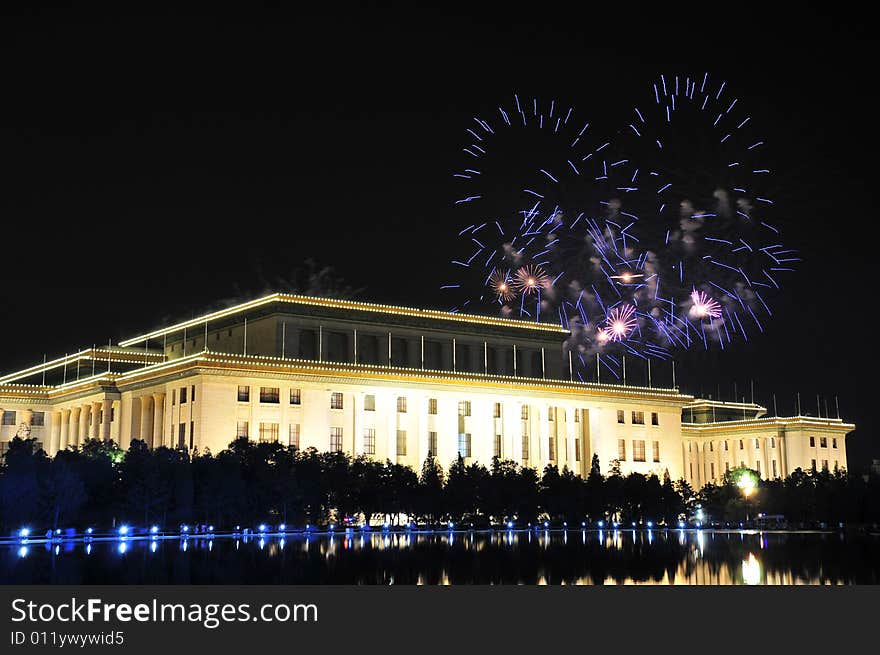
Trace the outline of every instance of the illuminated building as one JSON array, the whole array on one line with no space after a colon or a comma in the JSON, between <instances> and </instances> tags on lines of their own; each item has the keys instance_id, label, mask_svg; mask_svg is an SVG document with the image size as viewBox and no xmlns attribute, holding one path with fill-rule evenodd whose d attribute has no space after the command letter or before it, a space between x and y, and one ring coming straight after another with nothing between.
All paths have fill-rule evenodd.
<instances>
[{"instance_id":1,"label":"illuminated building","mask_svg":"<svg viewBox=\"0 0 880 655\"><path fill-rule=\"evenodd\" d=\"M539 469L551 463L586 476L595 452L605 473L615 459L623 472L665 473L699 483L708 479L700 467L711 462L704 452L722 441L777 439L779 476L814 459L845 467L844 435L854 427L835 419L763 419L758 405L740 406L745 420L704 420L707 404L674 389L580 382L562 345L569 332L556 325L285 294L274 294L129 339L115 346L92 348L0 377L0 449L16 435L36 437L49 455L92 438L115 441L124 449L136 438L150 445L218 452L237 437L351 453L418 467L431 452L444 467L460 454L468 461L489 465L494 455ZM762 462L762 476L771 471L770 460L744 450L714 463L720 463ZM833 453L805 447L808 439L835 439Z\"/></svg>"}]
</instances>

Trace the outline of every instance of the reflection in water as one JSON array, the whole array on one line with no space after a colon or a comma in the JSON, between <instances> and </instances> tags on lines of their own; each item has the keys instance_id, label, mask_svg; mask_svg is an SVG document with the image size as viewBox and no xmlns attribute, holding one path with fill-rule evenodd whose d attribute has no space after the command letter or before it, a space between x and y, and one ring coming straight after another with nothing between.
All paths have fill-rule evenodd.
<instances>
[{"instance_id":1,"label":"reflection in water","mask_svg":"<svg viewBox=\"0 0 880 655\"><path fill-rule=\"evenodd\" d=\"M316 534L233 538L131 539L63 543L0 546L0 583L109 584L457 584L682 584L686 585L787 584L880 584L880 538L816 532L793 533L742 531L698 531L679 529L554 531L538 528L524 531L372 533L339 537Z\"/></svg>"}]
</instances>

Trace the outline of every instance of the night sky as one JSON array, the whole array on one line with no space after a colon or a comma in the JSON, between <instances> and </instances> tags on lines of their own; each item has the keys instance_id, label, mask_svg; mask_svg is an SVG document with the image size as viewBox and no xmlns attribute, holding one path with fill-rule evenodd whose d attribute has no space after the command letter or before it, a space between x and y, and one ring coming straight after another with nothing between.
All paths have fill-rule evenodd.
<instances>
[{"instance_id":1,"label":"night sky","mask_svg":"<svg viewBox=\"0 0 880 655\"><path fill-rule=\"evenodd\" d=\"M868 188L876 179L875 43L856 18L799 11L795 17L729 6L727 15L638 10L573 13L566 6L540 2L524 14L510 3L479 14L450 7L415 11L405 5L332 6L322 13L292 13L271 8L242 14L85 14L59 9L5 13L0 20L0 171L0 261L3 267L0 371L5 372L90 345L124 338L213 307L279 288L308 257L334 268L365 300L449 309L437 288L449 280L461 219L452 206L465 126L513 95L556 97L610 126L631 108L633 95L661 72L704 72L728 80L766 128L778 184L784 187L785 242L801 251L805 261L775 302L775 316L760 339L718 353L691 352L678 358L678 382L685 391L733 400L734 382L739 392L769 406L775 392L780 414L793 414L798 390L804 411L815 415L817 392L832 410L838 394L842 416L860 426L847 442L852 469L880 456L875 406L872 243L876 208ZM669 382L669 364L657 366L654 383Z\"/></svg>"}]
</instances>

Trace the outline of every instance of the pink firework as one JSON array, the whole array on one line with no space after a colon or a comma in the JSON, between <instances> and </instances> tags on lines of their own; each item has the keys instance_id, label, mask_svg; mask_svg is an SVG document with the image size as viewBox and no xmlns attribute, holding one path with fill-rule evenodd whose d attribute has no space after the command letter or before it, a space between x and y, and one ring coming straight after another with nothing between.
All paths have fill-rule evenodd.
<instances>
[{"instance_id":1,"label":"pink firework","mask_svg":"<svg viewBox=\"0 0 880 655\"><path fill-rule=\"evenodd\" d=\"M722 312L720 304L704 292L694 289L691 294L692 305L688 313L692 318L702 320L708 318L712 319L716 318L720 318Z\"/></svg>"},{"instance_id":2,"label":"pink firework","mask_svg":"<svg viewBox=\"0 0 880 655\"><path fill-rule=\"evenodd\" d=\"M636 311L634 306L629 304L624 304L611 309L607 315L604 327L600 328L597 337L600 342L609 341L622 341L628 338L637 325L637 321L635 315Z\"/></svg>"},{"instance_id":3,"label":"pink firework","mask_svg":"<svg viewBox=\"0 0 880 655\"><path fill-rule=\"evenodd\" d=\"M533 293L538 293L540 289L549 287L550 283L550 278L540 266L532 265L526 265L517 270L513 282L514 289L526 296Z\"/></svg>"}]
</instances>

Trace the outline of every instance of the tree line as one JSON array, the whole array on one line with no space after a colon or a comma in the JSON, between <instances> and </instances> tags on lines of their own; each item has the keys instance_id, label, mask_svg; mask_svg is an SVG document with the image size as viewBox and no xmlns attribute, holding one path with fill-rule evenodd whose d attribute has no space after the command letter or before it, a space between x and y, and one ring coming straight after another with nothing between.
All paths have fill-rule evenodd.
<instances>
[{"instance_id":1,"label":"tree line","mask_svg":"<svg viewBox=\"0 0 880 655\"><path fill-rule=\"evenodd\" d=\"M35 439L13 439L9 445L0 468L0 528L5 535L25 525L39 530L92 526L99 530L123 523L144 526L156 524L170 530L183 523L209 524L224 528L284 523L292 526L321 525L350 519L397 525L404 517L419 524L486 527L514 521L519 527L546 521L556 526L607 523L677 526L680 521L736 524L763 515L781 515L791 527L839 524L877 524L880 520L880 476L796 470L784 480L760 480L755 493L746 499L737 484L738 469L727 473L722 483L694 491L686 481L635 473L623 475L616 461L604 475L595 454L585 479L550 464L542 471L495 458L489 467L456 459L445 470L429 455L418 472L404 465L348 455L238 439L216 455L160 447L153 450L137 439L124 452L112 441L91 440L48 457Z\"/></svg>"}]
</instances>

